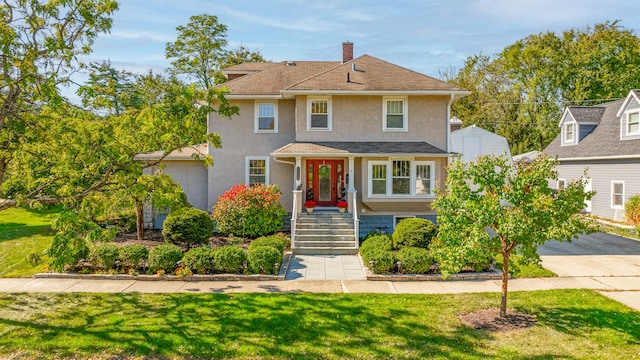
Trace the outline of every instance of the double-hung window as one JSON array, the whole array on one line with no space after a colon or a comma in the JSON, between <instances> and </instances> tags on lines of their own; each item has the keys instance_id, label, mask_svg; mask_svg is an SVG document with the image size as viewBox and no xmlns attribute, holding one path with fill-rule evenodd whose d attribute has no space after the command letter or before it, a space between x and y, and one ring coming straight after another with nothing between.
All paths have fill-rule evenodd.
<instances>
[{"instance_id":1,"label":"double-hung window","mask_svg":"<svg viewBox=\"0 0 640 360\"><path fill-rule=\"evenodd\" d=\"M277 102L255 102L255 108L254 131L257 133L278 133Z\"/></svg>"},{"instance_id":2,"label":"double-hung window","mask_svg":"<svg viewBox=\"0 0 640 360\"><path fill-rule=\"evenodd\" d=\"M408 131L407 108L407 97L383 97L383 131Z\"/></svg>"},{"instance_id":3,"label":"double-hung window","mask_svg":"<svg viewBox=\"0 0 640 360\"><path fill-rule=\"evenodd\" d=\"M268 170L268 157L247 157L245 160L245 183L251 186L259 183L260 184L269 185Z\"/></svg>"},{"instance_id":4,"label":"double-hung window","mask_svg":"<svg viewBox=\"0 0 640 360\"><path fill-rule=\"evenodd\" d=\"M307 130L331 130L331 99L328 97L324 97L320 98L309 98L308 103L308 107Z\"/></svg>"},{"instance_id":5,"label":"double-hung window","mask_svg":"<svg viewBox=\"0 0 640 360\"><path fill-rule=\"evenodd\" d=\"M624 181L611 181L612 196L611 203L612 208L619 209L624 209Z\"/></svg>"},{"instance_id":6,"label":"double-hung window","mask_svg":"<svg viewBox=\"0 0 640 360\"><path fill-rule=\"evenodd\" d=\"M564 138L564 142L567 143L573 143L575 140L575 124L571 123L565 125Z\"/></svg>"},{"instance_id":7,"label":"double-hung window","mask_svg":"<svg viewBox=\"0 0 640 360\"><path fill-rule=\"evenodd\" d=\"M629 112L631 113L627 113L627 131L626 135L636 135L640 134L640 112Z\"/></svg>"},{"instance_id":8,"label":"double-hung window","mask_svg":"<svg viewBox=\"0 0 640 360\"><path fill-rule=\"evenodd\" d=\"M435 171L435 163L432 161L418 161L407 159L393 159L386 161L369 161L368 173L369 183L369 189L368 193L369 197L377 198L386 197L402 197L411 196L428 197L433 196Z\"/></svg>"}]
</instances>

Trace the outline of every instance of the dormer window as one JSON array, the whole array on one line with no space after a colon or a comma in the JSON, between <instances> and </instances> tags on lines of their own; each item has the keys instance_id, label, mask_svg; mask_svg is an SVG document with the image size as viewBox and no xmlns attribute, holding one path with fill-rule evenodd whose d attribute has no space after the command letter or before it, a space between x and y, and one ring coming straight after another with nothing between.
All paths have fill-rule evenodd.
<instances>
[{"instance_id":1,"label":"dormer window","mask_svg":"<svg viewBox=\"0 0 640 360\"><path fill-rule=\"evenodd\" d=\"M626 131L627 129L626 135L636 135L640 134L640 112L630 112L632 113L627 113L627 122Z\"/></svg>"},{"instance_id":2,"label":"dormer window","mask_svg":"<svg viewBox=\"0 0 640 360\"><path fill-rule=\"evenodd\" d=\"M564 142L567 143L573 143L575 140L575 124L571 123L565 125L564 138Z\"/></svg>"}]
</instances>

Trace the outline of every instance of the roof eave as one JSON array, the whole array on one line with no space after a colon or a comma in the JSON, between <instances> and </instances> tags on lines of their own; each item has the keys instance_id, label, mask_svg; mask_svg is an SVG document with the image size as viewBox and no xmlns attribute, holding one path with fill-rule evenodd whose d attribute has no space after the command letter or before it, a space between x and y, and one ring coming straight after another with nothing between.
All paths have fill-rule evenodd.
<instances>
[{"instance_id":1,"label":"roof eave","mask_svg":"<svg viewBox=\"0 0 640 360\"><path fill-rule=\"evenodd\" d=\"M558 158L559 161L575 161L598 160L614 160L633 159L637 158L640 159L640 154L634 154L630 155L616 155L602 156L580 157L574 157Z\"/></svg>"},{"instance_id":2,"label":"roof eave","mask_svg":"<svg viewBox=\"0 0 640 360\"><path fill-rule=\"evenodd\" d=\"M341 157L345 156L366 157L390 157L394 156L403 157L426 157L424 156L433 157L447 157L458 156L458 153L354 153L346 151L342 152L335 152L319 153L307 152L285 153L272 152L270 155L276 158L301 157Z\"/></svg>"},{"instance_id":3,"label":"roof eave","mask_svg":"<svg viewBox=\"0 0 640 360\"><path fill-rule=\"evenodd\" d=\"M283 96L292 95L387 95L391 94L396 95L444 95L449 96L453 94L455 98L461 98L472 93L466 90L281 90L280 92Z\"/></svg>"}]
</instances>

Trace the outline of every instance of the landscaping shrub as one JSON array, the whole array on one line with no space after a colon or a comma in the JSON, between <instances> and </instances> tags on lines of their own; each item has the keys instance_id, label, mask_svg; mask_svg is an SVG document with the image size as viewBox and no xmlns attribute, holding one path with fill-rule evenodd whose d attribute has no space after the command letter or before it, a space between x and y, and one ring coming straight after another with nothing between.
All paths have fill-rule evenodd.
<instances>
[{"instance_id":1,"label":"landscaping shrub","mask_svg":"<svg viewBox=\"0 0 640 360\"><path fill-rule=\"evenodd\" d=\"M152 272L156 272L161 270L167 273L173 272L177 265L177 262L180 261L183 255L181 249L177 246L173 244L164 244L153 247L149 253L149 267Z\"/></svg>"},{"instance_id":2,"label":"landscaping shrub","mask_svg":"<svg viewBox=\"0 0 640 360\"><path fill-rule=\"evenodd\" d=\"M275 273L275 263L282 264L282 252L275 248L270 246L260 246L252 248L248 252L248 268L251 273L264 274L271 274Z\"/></svg>"},{"instance_id":3,"label":"landscaping shrub","mask_svg":"<svg viewBox=\"0 0 640 360\"><path fill-rule=\"evenodd\" d=\"M282 237L273 235L275 236L270 236L262 237L252 240L249 245L248 249L250 251L255 248L263 246L269 246L274 248L278 250L282 254L284 251L284 243Z\"/></svg>"},{"instance_id":4,"label":"landscaping shrub","mask_svg":"<svg viewBox=\"0 0 640 360\"><path fill-rule=\"evenodd\" d=\"M212 221L207 212L191 207L182 207L184 208L173 209L169 214L163 224L163 228L162 233L166 241L174 243L185 242L190 246L192 244L203 244L207 243L212 234L213 228Z\"/></svg>"},{"instance_id":5,"label":"landscaping shrub","mask_svg":"<svg viewBox=\"0 0 640 360\"><path fill-rule=\"evenodd\" d=\"M203 274L212 273L214 268L213 266L214 252L207 246L199 247L193 248L189 250L183 255L182 259L184 266L190 269L194 273Z\"/></svg>"},{"instance_id":6,"label":"landscaping shrub","mask_svg":"<svg viewBox=\"0 0 640 360\"><path fill-rule=\"evenodd\" d=\"M214 252L214 270L224 273L237 273L241 271L242 263L246 260L246 256L245 251L241 248L234 246L225 246L218 249Z\"/></svg>"},{"instance_id":7,"label":"landscaping shrub","mask_svg":"<svg viewBox=\"0 0 640 360\"><path fill-rule=\"evenodd\" d=\"M401 266L402 272L412 274L423 274L429 272L433 261L431 256L429 250L423 248L411 247L405 247L397 252L396 256L402 264Z\"/></svg>"},{"instance_id":8,"label":"landscaping shrub","mask_svg":"<svg viewBox=\"0 0 640 360\"><path fill-rule=\"evenodd\" d=\"M636 226L640 226L640 194L635 194L630 197L625 204L625 217L627 222L632 225Z\"/></svg>"},{"instance_id":9,"label":"landscaping shrub","mask_svg":"<svg viewBox=\"0 0 640 360\"><path fill-rule=\"evenodd\" d=\"M360 252L364 258L369 251L377 249L381 249L387 251L392 251L392 241L387 235L379 234L380 235L375 235L365 239L360 247Z\"/></svg>"},{"instance_id":10,"label":"landscaping shrub","mask_svg":"<svg viewBox=\"0 0 640 360\"><path fill-rule=\"evenodd\" d=\"M400 221L397 225L392 237L393 241L393 248L397 250L406 247L416 247L427 248L430 243L437 233L436 227L430 220L419 218L407 218Z\"/></svg>"},{"instance_id":11,"label":"landscaping shrub","mask_svg":"<svg viewBox=\"0 0 640 360\"><path fill-rule=\"evenodd\" d=\"M213 212L213 217L216 223L216 230L222 233L240 235L244 237L256 237L271 234L281 229L283 224L283 217L286 212L280 202L281 191L274 185L266 186L262 184L257 184L252 186L242 185L237 185L219 197Z\"/></svg>"},{"instance_id":12,"label":"landscaping shrub","mask_svg":"<svg viewBox=\"0 0 640 360\"><path fill-rule=\"evenodd\" d=\"M144 265L144 261L148 258L149 253L147 249L144 245L136 244L129 244L119 248L119 258L127 268L132 269L136 269Z\"/></svg>"},{"instance_id":13,"label":"landscaping shrub","mask_svg":"<svg viewBox=\"0 0 640 360\"><path fill-rule=\"evenodd\" d=\"M371 268L374 274L387 273L391 271L395 265L396 259L394 254L392 251L379 248L375 248L369 250L362 254L365 265ZM372 269L369 262L374 261L373 267Z\"/></svg>"},{"instance_id":14,"label":"landscaping shrub","mask_svg":"<svg viewBox=\"0 0 640 360\"><path fill-rule=\"evenodd\" d=\"M101 266L103 269L108 270L114 269L119 256L119 249L116 245L112 244L100 244L91 250L90 257L95 265Z\"/></svg>"}]
</instances>

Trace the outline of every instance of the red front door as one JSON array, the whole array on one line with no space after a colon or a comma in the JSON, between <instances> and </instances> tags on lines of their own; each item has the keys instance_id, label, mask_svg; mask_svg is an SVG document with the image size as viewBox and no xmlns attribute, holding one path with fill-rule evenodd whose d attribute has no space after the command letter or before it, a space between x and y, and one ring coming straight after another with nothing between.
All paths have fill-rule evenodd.
<instances>
[{"instance_id":1,"label":"red front door","mask_svg":"<svg viewBox=\"0 0 640 360\"><path fill-rule=\"evenodd\" d=\"M342 190L344 186L344 160L331 160L307 159L307 199L312 199L316 202L318 206L335 206L337 201L341 198Z\"/></svg>"}]
</instances>

